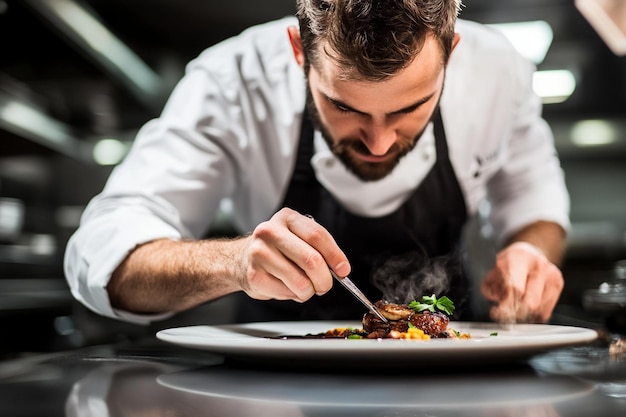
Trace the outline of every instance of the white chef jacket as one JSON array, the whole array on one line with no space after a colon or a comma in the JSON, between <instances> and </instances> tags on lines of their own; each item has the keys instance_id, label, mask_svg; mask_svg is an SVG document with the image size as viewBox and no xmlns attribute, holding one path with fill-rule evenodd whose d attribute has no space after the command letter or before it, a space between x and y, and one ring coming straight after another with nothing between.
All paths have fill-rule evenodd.
<instances>
[{"instance_id":1,"label":"white chef jacket","mask_svg":"<svg viewBox=\"0 0 626 417\"><path fill-rule=\"evenodd\" d=\"M69 240L65 256L65 274L74 297L98 314L144 324L170 315L136 315L112 309L105 289L112 272L137 245L160 238L185 239L205 236L223 201L232 201L232 222L242 232L248 232L279 209L294 166L305 99L305 77L292 55L286 27L298 24L293 16L251 28L204 51L187 65L186 74L176 86L160 117L142 126L127 157L113 171L102 192L88 204L78 229ZM523 226L538 220L554 221L569 230L569 199L550 128L541 117L541 102L532 90L533 65L521 57L499 32L472 22L459 20L456 28L462 37L449 62L441 105L451 161L463 191L469 216L475 213L481 201L490 201L490 222L499 242ZM315 154L311 161L319 181L350 211L361 216L382 216L397 209L425 177L437 158L431 125L414 148L388 177L375 182L363 182L351 174L332 154L318 132L315 137Z\"/></svg>"}]
</instances>

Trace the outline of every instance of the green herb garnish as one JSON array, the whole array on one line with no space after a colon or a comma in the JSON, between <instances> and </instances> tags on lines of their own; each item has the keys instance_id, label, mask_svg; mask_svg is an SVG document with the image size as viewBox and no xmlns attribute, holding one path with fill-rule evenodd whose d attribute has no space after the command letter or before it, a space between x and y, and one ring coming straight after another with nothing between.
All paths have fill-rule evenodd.
<instances>
[{"instance_id":1,"label":"green herb garnish","mask_svg":"<svg viewBox=\"0 0 626 417\"><path fill-rule=\"evenodd\" d=\"M430 296L422 296L422 303L414 300L409 303L409 308L410 308L417 312L421 312L427 310L433 312L440 310L444 312L449 315L453 314L455 308L454 304L448 297L444 296L437 298L434 294Z\"/></svg>"}]
</instances>

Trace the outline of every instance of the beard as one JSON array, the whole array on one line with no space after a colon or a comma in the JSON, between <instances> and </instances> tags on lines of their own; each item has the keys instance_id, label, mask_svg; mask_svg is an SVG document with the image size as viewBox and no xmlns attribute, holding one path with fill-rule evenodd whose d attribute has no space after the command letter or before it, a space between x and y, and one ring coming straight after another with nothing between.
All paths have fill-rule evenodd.
<instances>
[{"instance_id":1,"label":"beard","mask_svg":"<svg viewBox=\"0 0 626 417\"><path fill-rule=\"evenodd\" d=\"M385 177L391 173L399 163L401 159L409 153L416 145L418 140L422 136L432 117L429 120L418 134L414 136L413 140L403 143L394 143L387 152L395 155L394 157L382 162L367 162L357 158L354 154L370 155L371 153L365 144L358 138L344 138L337 140L330 133L327 127L322 121L307 82L306 95L306 108L310 118L315 128L321 132L322 136L333 154L337 157L350 172L363 181L369 182L379 180Z\"/></svg>"}]
</instances>

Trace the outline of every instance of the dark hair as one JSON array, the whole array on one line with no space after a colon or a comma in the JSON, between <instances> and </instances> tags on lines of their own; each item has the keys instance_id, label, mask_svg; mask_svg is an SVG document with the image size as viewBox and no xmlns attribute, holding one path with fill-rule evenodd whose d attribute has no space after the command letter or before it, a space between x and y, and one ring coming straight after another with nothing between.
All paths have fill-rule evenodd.
<instances>
[{"instance_id":1,"label":"dark hair","mask_svg":"<svg viewBox=\"0 0 626 417\"><path fill-rule=\"evenodd\" d=\"M317 66L320 61L320 55L324 53L344 69L344 77L380 80L388 78L407 66L421 50L428 35L434 36L440 44L444 63L448 60L451 51L455 30L455 24L461 5L461 0L296 0L300 30L305 56L305 70L308 74L310 65Z\"/></svg>"}]
</instances>

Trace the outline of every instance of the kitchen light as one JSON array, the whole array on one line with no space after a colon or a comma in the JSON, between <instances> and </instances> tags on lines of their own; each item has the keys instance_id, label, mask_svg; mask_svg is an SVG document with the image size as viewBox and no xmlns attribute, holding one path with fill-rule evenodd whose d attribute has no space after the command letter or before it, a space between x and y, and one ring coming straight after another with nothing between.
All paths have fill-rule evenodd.
<instances>
[{"instance_id":1,"label":"kitchen light","mask_svg":"<svg viewBox=\"0 0 626 417\"><path fill-rule=\"evenodd\" d=\"M544 104L551 104L565 102L572 94L576 87L576 79L573 73L568 70L549 70L545 71L538 71L533 74L533 88L536 94L541 97Z\"/></svg>"},{"instance_id":2,"label":"kitchen light","mask_svg":"<svg viewBox=\"0 0 626 417\"><path fill-rule=\"evenodd\" d=\"M27 103L22 102L0 92L0 127L14 133L19 136L25 137L49 148L76 159L83 160L85 156L83 143L75 137L67 125L49 116L38 108ZM11 146L10 142L5 146Z\"/></svg>"},{"instance_id":3,"label":"kitchen light","mask_svg":"<svg viewBox=\"0 0 626 417\"><path fill-rule=\"evenodd\" d=\"M123 159L127 152L128 148L124 143L116 139L112 139L100 139L95 145L93 149L93 157L96 163L100 165L116 165Z\"/></svg>"},{"instance_id":4,"label":"kitchen light","mask_svg":"<svg viewBox=\"0 0 626 417\"><path fill-rule=\"evenodd\" d=\"M617 139L617 134L616 130L611 123L605 120L586 120L580 121L574 124L571 131L571 139L572 143L580 147L602 146L614 143Z\"/></svg>"},{"instance_id":5,"label":"kitchen light","mask_svg":"<svg viewBox=\"0 0 626 417\"><path fill-rule=\"evenodd\" d=\"M493 24L487 25L502 32L507 39L511 42L518 52L536 64L541 63L544 59L551 44L553 39L553 32L551 27L547 22L539 20L540 21L531 21Z\"/></svg>"},{"instance_id":6,"label":"kitchen light","mask_svg":"<svg viewBox=\"0 0 626 417\"><path fill-rule=\"evenodd\" d=\"M79 2L72 0L28 0L29 5L40 13L55 26L86 52L100 65L122 80L140 100L151 106L160 99L163 92L163 79L154 71L136 54L113 33L93 14Z\"/></svg>"}]
</instances>

